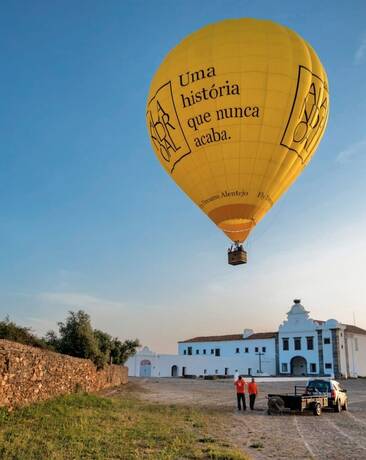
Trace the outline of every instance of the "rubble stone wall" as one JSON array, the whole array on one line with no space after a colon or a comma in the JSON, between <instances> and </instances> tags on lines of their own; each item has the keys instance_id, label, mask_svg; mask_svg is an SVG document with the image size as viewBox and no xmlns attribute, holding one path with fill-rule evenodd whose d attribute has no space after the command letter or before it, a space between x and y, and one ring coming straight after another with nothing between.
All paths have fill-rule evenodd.
<instances>
[{"instance_id":1,"label":"rubble stone wall","mask_svg":"<svg viewBox=\"0 0 366 460\"><path fill-rule=\"evenodd\" d=\"M127 383L128 379L128 368L124 366L111 365L102 370L97 370L95 365L89 360L72 357L9 341L0 339L0 406L13 407L20 406L47 399L63 394L68 394L77 391L95 392L104 388Z\"/></svg>"}]
</instances>

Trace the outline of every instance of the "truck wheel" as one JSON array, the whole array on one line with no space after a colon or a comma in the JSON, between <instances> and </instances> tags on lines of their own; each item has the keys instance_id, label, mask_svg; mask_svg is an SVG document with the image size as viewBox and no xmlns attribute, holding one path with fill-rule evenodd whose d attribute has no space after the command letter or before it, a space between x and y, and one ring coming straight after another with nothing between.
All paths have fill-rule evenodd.
<instances>
[{"instance_id":1,"label":"truck wheel","mask_svg":"<svg viewBox=\"0 0 366 460\"><path fill-rule=\"evenodd\" d=\"M348 409L348 400L346 399L343 406L342 405L342 410L345 411L349 410Z\"/></svg>"},{"instance_id":2,"label":"truck wheel","mask_svg":"<svg viewBox=\"0 0 366 460\"><path fill-rule=\"evenodd\" d=\"M340 411L341 413L341 402L339 398L338 398L336 402L336 404L334 408L335 412L339 413Z\"/></svg>"},{"instance_id":3,"label":"truck wheel","mask_svg":"<svg viewBox=\"0 0 366 460\"><path fill-rule=\"evenodd\" d=\"M313 414L316 416L320 416L322 412L322 408L320 403L315 403L313 409Z\"/></svg>"}]
</instances>

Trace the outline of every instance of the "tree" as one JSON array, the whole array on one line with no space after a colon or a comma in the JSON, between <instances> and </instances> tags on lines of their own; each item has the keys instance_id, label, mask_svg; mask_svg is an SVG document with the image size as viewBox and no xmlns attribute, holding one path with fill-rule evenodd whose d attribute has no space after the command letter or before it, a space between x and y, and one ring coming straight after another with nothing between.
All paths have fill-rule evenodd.
<instances>
[{"instance_id":1,"label":"tree","mask_svg":"<svg viewBox=\"0 0 366 460\"><path fill-rule=\"evenodd\" d=\"M44 341L54 350L58 352L59 350L60 352L60 340L57 335L53 330L51 330L47 332L44 338Z\"/></svg>"},{"instance_id":2,"label":"tree","mask_svg":"<svg viewBox=\"0 0 366 460\"><path fill-rule=\"evenodd\" d=\"M102 331L95 329L94 331L94 335L97 341L99 352L100 357L98 359L98 366L101 367L110 362L111 353L112 345L112 337L108 334Z\"/></svg>"},{"instance_id":3,"label":"tree","mask_svg":"<svg viewBox=\"0 0 366 460\"><path fill-rule=\"evenodd\" d=\"M80 309L79 311L75 312L70 311L65 323L61 322L58 323L59 329L59 351L62 353L77 357L89 359L99 362L99 356L100 354L97 340L94 334L91 324L89 315Z\"/></svg>"},{"instance_id":4,"label":"tree","mask_svg":"<svg viewBox=\"0 0 366 460\"><path fill-rule=\"evenodd\" d=\"M111 361L115 364L119 364L123 365L129 357L133 356L136 352L136 350L140 345L139 340L137 339L131 340L127 340L123 342L116 338L112 342L111 357Z\"/></svg>"}]
</instances>

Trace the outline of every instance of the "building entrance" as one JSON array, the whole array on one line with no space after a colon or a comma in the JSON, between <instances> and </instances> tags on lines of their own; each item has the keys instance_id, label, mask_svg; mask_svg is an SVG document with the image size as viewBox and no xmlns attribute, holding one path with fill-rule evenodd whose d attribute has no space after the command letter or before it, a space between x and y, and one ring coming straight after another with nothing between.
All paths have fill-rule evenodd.
<instances>
[{"instance_id":1,"label":"building entrance","mask_svg":"<svg viewBox=\"0 0 366 460\"><path fill-rule=\"evenodd\" d=\"M151 362L148 360L142 360L140 363L140 377L151 377Z\"/></svg>"},{"instance_id":2,"label":"building entrance","mask_svg":"<svg viewBox=\"0 0 366 460\"><path fill-rule=\"evenodd\" d=\"M306 376L307 374L307 363L306 359L300 356L297 356L291 359L291 374L294 376Z\"/></svg>"}]
</instances>

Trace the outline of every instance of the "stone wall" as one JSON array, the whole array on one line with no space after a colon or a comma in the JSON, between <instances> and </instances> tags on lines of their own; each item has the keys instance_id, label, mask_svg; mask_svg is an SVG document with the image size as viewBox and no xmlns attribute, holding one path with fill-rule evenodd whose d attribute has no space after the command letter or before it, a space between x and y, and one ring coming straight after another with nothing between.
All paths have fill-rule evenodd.
<instances>
[{"instance_id":1,"label":"stone wall","mask_svg":"<svg viewBox=\"0 0 366 460\"><path fill-rule=\"evenodd\" d=\"M109 387L127 383L128 379L128 370L126 366L111 365L102 370L97 371L95 365L89 360L76 358L24 345L18 343L0 339L0 406L15 407L51 398L58 395L72 393L78 390L89 392L97 391Z\"/></svg>"}]
</instances>

